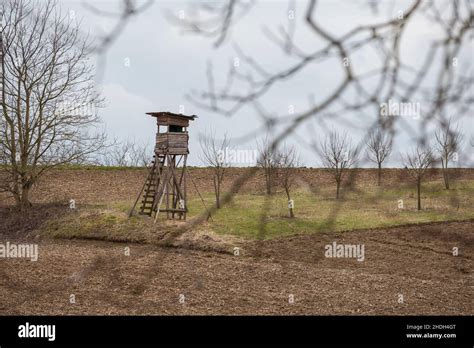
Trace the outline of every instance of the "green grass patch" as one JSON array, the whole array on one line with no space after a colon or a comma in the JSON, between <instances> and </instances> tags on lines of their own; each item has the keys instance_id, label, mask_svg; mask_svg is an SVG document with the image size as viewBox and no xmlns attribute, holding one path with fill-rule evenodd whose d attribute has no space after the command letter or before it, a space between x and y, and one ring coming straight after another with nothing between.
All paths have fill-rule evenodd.
<instances>
[{"instance_id":1,"label":"green grass patch","mask_svg":"<svg viewBox=\"0 0 474 348\"><path fill-rule=\"evenodd\" d=\"M269 196L261 194L237 194L231 203L217 211L204 228L220 235L231 235L246 239L265 239L302 233L311 233L385 227L409 224L443 221L474 219L474 213L474 181L456 181L451 190L444 190L442 184L438 182L424 183L422 193L422 211L417 210L416 191L414 185L404 185L396 188L358 187L353 192L345 188L343 198L335 200L335 188L329 186L321 188L317 194L300 190L293 193L295 218L289 218L286 195L279 193ZM137 216L128 219L128 214L133 202L129 201L120 201L106 204L82 207L58 219L46 223L42 229L43 233L54 237L75 238L91 238L122 241L153 241L159 232L165 232L176 228L180 224L166 219L166 214L160 216L156 225L151 217ZM196 217L205 211L202 203L199 197L192 197L188 203L189 210L188 219ZM208 208L214 205L214 196L212 192L203 193L204 200ZM399 200L403 200L403 209L398 209Z\"/></svg>"},{"instance_id":2,"label":"green grass patch","mask_svg":"<svg viewBox=\"0 0 474 348\"><path fill-rule=\"evenodd\" d=\"M276 194L269 197L249 194L237 195L232 203L219 210L213 218L214 222L209 225L218 234L230 234L242 237L263 239L302 233L308 233L362 229L393 226L406 224L469 219L474 218L473 200L474 194L474 182L460 181L450 190L444 190L440 183L432 182L423 185L422 198L422 210L418 212L415 188L410 184L399 188L381 189L374 187L359 187L356 192L346 192L342 198L337 200L333 197L334 189L330 187L323 188L316 194L299 191L294 193L293 198L295 202L295 218L289 218L286 195ZM192 208L190 213L195 214L202 205L198 199L190 202ZM205 195L205 200L209 206L213 204L213 195ZM399 200L403 200L403 209L398 209Z\"/></svg>"}]
</instances>

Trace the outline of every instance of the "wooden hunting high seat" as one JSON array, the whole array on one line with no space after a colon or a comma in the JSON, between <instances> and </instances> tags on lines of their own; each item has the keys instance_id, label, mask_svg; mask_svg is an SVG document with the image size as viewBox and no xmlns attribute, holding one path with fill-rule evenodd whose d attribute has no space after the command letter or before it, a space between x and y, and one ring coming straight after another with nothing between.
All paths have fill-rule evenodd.
<instances>
[{"instance_id":1,"label":"wooden hunting high seat","mask_svg":"<svg viewBox=\"0 0 474 348\"><path fill-rule=\"evenodd\" d=\"M160 211L167 213L167 217L174 218L176 213L181 218L186 219L187 208L186 199L186 168L187 156L189 152L188 144L189 138L188 132L189 122L198 117L194 115L189 116L167 112L150 112L146 114L157 118L157 125L158 131L156 135L156 140L154 152L154 159L148 176L139 197L143 194L143 198L141 203L140 214L149 215L155 214L155 222ZM133 207L130 216L133 212Z\"/></svg>"}]
</instances>

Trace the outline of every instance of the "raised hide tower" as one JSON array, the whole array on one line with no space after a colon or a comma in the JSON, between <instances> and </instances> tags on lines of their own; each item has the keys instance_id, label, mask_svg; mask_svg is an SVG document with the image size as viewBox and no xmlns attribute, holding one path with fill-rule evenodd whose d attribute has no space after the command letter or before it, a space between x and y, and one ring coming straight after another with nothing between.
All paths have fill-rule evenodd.
<instances>
[{"instance_id":1,"label":"raised hide tower","mask_svg":"<svg viewBox=\"0 0 474 348\"><path fill-rule=\"evenodd\" d=\"M156 137L156 143L154 151L154 156L148 176L142 189L130 213L131 216L141 196L142 199L139 213L145 215L154 216L156 222L159 212L166 213L168 218L173 218L186 219L187 207L187 170L186 165L189 152L188 143L189 138L188 131L189 123L198 117L194 115L189 116L167 112L150 112L146 115L149 115L156 118L158 131Z\"/></svg>"}]
</instances>

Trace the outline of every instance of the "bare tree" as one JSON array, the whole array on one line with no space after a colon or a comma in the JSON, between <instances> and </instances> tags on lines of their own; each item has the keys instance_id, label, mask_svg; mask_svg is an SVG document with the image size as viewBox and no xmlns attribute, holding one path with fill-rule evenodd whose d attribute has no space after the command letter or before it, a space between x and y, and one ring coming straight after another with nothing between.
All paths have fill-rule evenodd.
<instances>
[{"instance_id":1,"label":"bare tree","mask_svg":"<svg viewBox=\"0 0 474 348\"><path fill-rule=\"evenodd\" d=\"M201 160L213 169L213 180L216 204L216 208L220 210L221 204L221 193L222 185L227 167L230 165L225 157L226 148L230 145L230 140L225 133L222 140L217 140L215 134L211 133L200 138L200 145L202 153Z\"/></svg>"},{"instance_id":2,"label":"bare tree","mask_svg":"<svg viewBox=\"0 0 474 348\"><path fill-rule=\"evenodd\" d=\"M462 141L462 136L459 125L453 127L451 123L452 119L448 119L440 128L436 130L435 135L435 148L439 155L442 166L443 177L444 181L445 189L448 190L449 188L449 183L448 168L449 160L453 158L458 150Z\"/></svg>"},{"instance_id":3,"label":"bare tree","mask_svg":"<svg viewBox=\"0 0 474 348\"><path fill-rule=\"evenodd\" d=\"M259 153L257 163L258 167L262 168L264 170L266 189L266 194L271 195L274 184L275 178L279 164L280 158L279 159L280 154L272 147L267 139L266 139L260 143L257 143L258 153Z\"/></svg>"},{"instance_id":4,"label":"bare tree","mask_svg":"<svg viewBox=\"0 0 474 348\"><path fill-rule=\"evenodd\" d=\"M433 163L433 153L432 149L428 146L423 146L419 144L411 153L407 153L404 158L404 164L411 176L415 179L417 186L417 209L421 211L421 183L424 176L427 170Z\"/></svg>"},{"instance_id":5,"label":"bare tree","mask_svg":"<svg viewBox=\"0 0 474 348\"><path fill-rule=\"evenodd\" d=\"M122 142L117 142L111 146L105 149L103 156L103 162L106 166L117 167L125 167L131 165L132 155L134 151L135 144L133 140L129 139Z\"/></svg>"},{"instance_id":6,"label":"bare tree","mask_svg":"<svg viewBox=\"0 0 474 348\"><path fill-rule=\"evenodd\" d=\"M2 189L11 193L20 209L24 210L30 206L29 195L31 187L45 171L56 165L81 161L103 146L105 138L104 134L93 134L88 131L99 122L96 109L101 106L102 100L94 88L93 69L88 60L91 50L91 43L81 35L77 24L67 16L62 16L55 2L50 0L44 2L4 0L0 5L0 13L2 20L0 31L1 95L2 118L0 116L0 156L7 162L6 180L1 182Z\"/></svg>"},{"instance_id":7,"label":"bare tree","mask_svg":"<svg viewBox=\"0 0 474 348\"><path fill-rule=\"evenodd\" d=\"M358 151L353 147L350 139L346 133L339 133L336 131L331 131L320 144L320 152L323 165L332 171L336 182L336 199L339 199L340 187L346 170L356 164Z\"/></svg>"},{"instance_id":8,"label":"bare tree","mask_svg":"<svg viewBox=\"0 0 474 348\"><path fill-rule=\"evenodd\" d=\"M139 167L147 167L150 163L151 159L150 158L150 154L149 145L147 144L135 144L135 145L132 150L131 159L132 157L131 164L132 166Z\"/></svg>"},{"instance_id":9,"label":"bare tree","mask_svg":"<svg viewBox=\"0 0 474 348\"><path fill-rule=\"evenodd\" d=\"M278 157L279 157L278 170L278 177L281 184L284 189L287 196L288 202L289 213L291 218L295 217L294 212L294 203L291 197L291 191L294 185L296 176L298 175L299 158L297 151L293 148L286 148L281 151Z\"/></svg>"},{"instance_id":10,"label":"bare tree","mask_svg":"<svg viewBox=\"0 0 474 348\"><path fill-rule=\"evenodd\" d=\"M382 166L383 163L392 152L392 139L387 134L380 129L369 133L367 143L368 148L367 153L369 160L377 164L378 172L377 181L377 185L381 186Z\"/></svg>"},{"instance_id":11,"label":"bare tree","mask_svg":"<svg viewBox=\"0 0 474 348\"><path fill-rule=\"evenodd\" d=\"M115 138L112 143L103 148L100 154L100 158L96 163L107 166L114 167L146 167L151 162L148 144L139 144L133 139L127 139L124 141L119 141Z\"/></svg>"}]
</instances>

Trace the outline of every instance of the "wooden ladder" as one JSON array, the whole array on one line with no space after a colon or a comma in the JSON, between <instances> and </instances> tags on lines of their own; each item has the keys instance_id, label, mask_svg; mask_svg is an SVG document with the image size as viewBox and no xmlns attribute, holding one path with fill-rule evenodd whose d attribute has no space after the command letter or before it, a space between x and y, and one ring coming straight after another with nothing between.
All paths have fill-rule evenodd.
<instances>
[{"instance_id":1,"label":"wooden ladder","mask_svg":"<svg viewBox=\"0 0 474 348\"><path fill-rule=\"evenodd\" d=\"M148 176L146 180L140 209L139 214L151 216L154 208L156 206L156 202L155 202L157 190L159 186L160 182L160 178L163 168L165 161L166 155L158 155L157 159L155 155L152 162L152 166Z\"/></svg>"}]
</instances>

